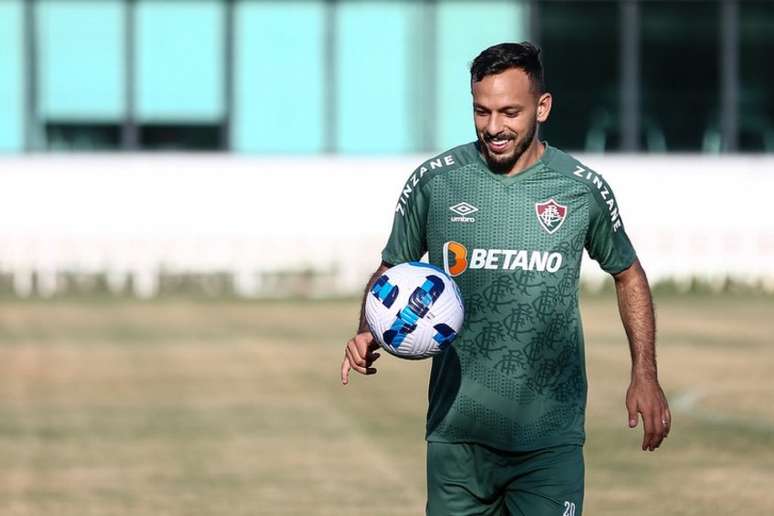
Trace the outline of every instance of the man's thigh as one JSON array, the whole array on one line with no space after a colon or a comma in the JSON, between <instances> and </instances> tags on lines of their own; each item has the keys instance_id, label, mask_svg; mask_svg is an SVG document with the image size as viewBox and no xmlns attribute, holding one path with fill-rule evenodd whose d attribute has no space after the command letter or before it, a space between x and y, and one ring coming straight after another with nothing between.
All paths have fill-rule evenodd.
<instances>
[{"instance_id":1,"label":"man's thigh","mask_svg":"<svg viewBox=\"0 0 774 516\"><path fill-rule=\"evenodd\" d=\"M495 484L495 466L489 462L487 456L477 445L460 443L455 444L428 442L427 453L427 492L428 496L426 512L428 516L501 516L504 510L504 502L501 491Z\"/></svg>"},{"instance_id":2,"label":"man's thigh","mask_svg":"<svg viewBox=\"0 0 774 516\"><path fill-rule=\"evenodd\" d=\"M581 446L561 446L538 451L526 458L517 470L512 471L516 474L509 481L505 490L505 504L511 516L581 516L584 496L584 460Z\"/></svg>"}]
</instances>

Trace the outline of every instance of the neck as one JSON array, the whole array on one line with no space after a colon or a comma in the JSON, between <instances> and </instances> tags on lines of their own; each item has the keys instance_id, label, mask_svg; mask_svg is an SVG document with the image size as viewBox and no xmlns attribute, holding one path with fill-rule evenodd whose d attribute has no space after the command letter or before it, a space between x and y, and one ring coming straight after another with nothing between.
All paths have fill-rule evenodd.
<instances>
[{"instance_id":1,"label":"neck","mask_svg":"<svg viewBox=\"0 0 774 516\"><path fill-rule=\"evenodd\" d=\"M545 150L545 145L535 136L529 146L519 158L511 169L506 175L509 176L514 176L524 171L536 163L542 156Z\"/></svg>"}]
</instances>

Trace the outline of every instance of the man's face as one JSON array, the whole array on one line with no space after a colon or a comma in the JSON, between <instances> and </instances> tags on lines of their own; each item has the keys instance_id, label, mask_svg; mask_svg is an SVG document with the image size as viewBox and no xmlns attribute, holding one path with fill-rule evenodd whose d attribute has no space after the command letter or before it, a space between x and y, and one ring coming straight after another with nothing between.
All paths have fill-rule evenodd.
<instances>
[{"instance_id":1,"label":"man's face","mask_svg":"<svg viewBox=\"0 0 774 516\"><path fill-rule=\"evenodd\" d=\"M529 77L522 69L512 68L498 74L484 77L481 81L472 83L474 117L477 134L482 152L490 168L496 173L508 173L532 142L537 128L537 123L547 120L551 99L549 94L538 95L532 91Z\"/></svg>"}]
</instances>

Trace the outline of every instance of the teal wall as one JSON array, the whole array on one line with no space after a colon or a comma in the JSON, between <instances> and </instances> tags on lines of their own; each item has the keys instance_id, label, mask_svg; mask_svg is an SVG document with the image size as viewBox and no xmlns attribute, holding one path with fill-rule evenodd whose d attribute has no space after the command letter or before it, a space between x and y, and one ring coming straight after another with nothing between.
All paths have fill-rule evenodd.
<instances>
[{"instance_id":1,"label":"teal wall","mask_svg":"<svg viewBox=\"0 0 774 516\"><path fill-rule=\"evenodd\" d=\"M473 138L467 64L486 44L525 38L526 9L510 1L453 1L436 3L437 36L430 46L432 11L423 1L367 1L342 0L332 5L320 0L239 0L235 1L233 115L230 128L232 150L245 153L307 154L325 152L384 154L420 152L462 143ZM52 122L79 130L100 131L94 124L107 123L119 128L127 115L126 0L35 0L37 63L37 124L32 131L40 137L39 148L49 147L44 126ZM136 0L133 92L136 119L139 124L222 124L226 114L225 2L218 0ZM21 152L24 141L23 0L0 0L0 151ZM333 66L325 59L327 44L332 44ZM332 20L334 32L326 35L326 26Z\"/></svg>"},{"instance_id":2,"label":"teal wall","mask_svg":"<svg viewBox=\"0 0 774 516\"><path fill-rule=\"evenodd\" d=\"M140 0L137 5L137 46L136 59L137 81L137 118L141 121L216 121L224 115L223 99L224 12L223 3L217 0L196 0L192 1L170 0Z\"/></svg>"},{"instance_id":3,"label":"teal wall","mask_svg":"<svg viewBox=\"0 0 774 516\"><path fill-rule=\"evenodd\" d=\"M44 119L67 120L119 121L124 114L124 56L123 5L120 0L80 1L45 0L37 3L37 19L39 106L40 117Z\"/></svg>"},{"instance_id":4,"label":"teal wall","mask_svg":"<svg viewBox=\"0 0 774 516\"><path fill-rule=\"evenodd\" d=\"M24 127L23 123L24 109L24 84L23 63L22 5L21 0L1 0L0 5L0 152L17 152L22 150L24 145Z\"/></svg>"},{"instance_id":5,"label":"teal wall","mask_svg":"<svg viewBox=\"0 0 774 516\"><path fill-rule=\"evenodd\" d=\"M323 67L324 7L321 2L311 1L299 2L277 1L273 2L241 2L237 7L235 34L235 104L233 128L233 148L239 152L298 153L322 152L324 144L324 85L325 75Z\"/></svg>"},{"instance_id":6,"label":"teal wall","mask_svg":"<svg viewBox=\"0 0 774 516\"><path fill-rule=\"evenodd\" d=\"M526 5L502 1L481 1L477 2L442 2L438 4L438 35L437 74L438 78L437 103L437 143L439 148L446 148L475 139L470 82L469 65L479 52L492 45L506 41L522 41L528 39L527 25L528 13Z\"/></svg>"}]
</instances>

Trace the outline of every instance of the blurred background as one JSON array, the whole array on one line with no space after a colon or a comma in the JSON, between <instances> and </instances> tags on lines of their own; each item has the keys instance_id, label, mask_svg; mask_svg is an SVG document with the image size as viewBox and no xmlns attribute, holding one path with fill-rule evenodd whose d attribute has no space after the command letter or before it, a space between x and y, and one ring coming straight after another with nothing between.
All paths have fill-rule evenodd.
<instances>
[{"instance_id":1,"label":"blurred background","mask_svg":"<svg viewBox=\"0 0 774 516\"><path fill-rule=\"evenodd\" d=\"M531 40L543 47L548 84L557 99L553 123L545 127L545 138L563 149L591 152L774 152L774 71L768 63L774 50L771 2L764 0L726 1L451 1L425 2L149 0L3 0L0 6L2 109L0 148L9 153L49 151L135 151L168 150L224 151L242 154L401 154L439 151L471 139L467 63L492 42ZM364 116L373 122L363 131Z\"/></svg>"},{"instance_id":2,"label":"blurred background","mask_svg":"<svg viewBox=\"0 0 774 516\"><path fill-rule=\"evenodd\" d=\"M661 378L676 414L673 435L656 455L639 452L640 430L628 431L623 406L629 358L609 279L588 259L582 273L589 380L587 514L599 515L758 514L774 508L774 380L774 215L774 2L767 0L386 1L138 0L0 0L0 513L13 515L160 514L422 514L424 499L424 409L428 365L383 357L379 375L341 387L337 378L343 345L355 327L362 286L379 263L400 189L413 169L439 152L474 139L468 65L481 50L499 42L531 40L541 46L553 111L540 136L603 174L616 192L628 232L656 290Z\"/></svg>"},{"instance_id":3,"label":"blurred background","mask_svg":"<svg viewBox=\"0 0 774 516\"><path fill-rule=\"evenodd\" d=\"M148 298L177 287L226 291L241 297L352 295L373 268L391 223L391 206L408 174L429 156L473 139L468 65L482 49L497 42L531 40L542 46L548 86L555 98L552 115L541 134L549 143L574 153L607 176L621 200L625 221L654 280L688 284L697 279L721 288L729 279L774 289L774 242L768 192L773 191L774 113L774 10L770 1L418 1L0 0L0 142L3 190L14 193L0 207L0 290L19 296L51 296L85 286ZM584 280L598 284L603 279L596 267L585 267Z\"/></svg>"}]
</instances>

